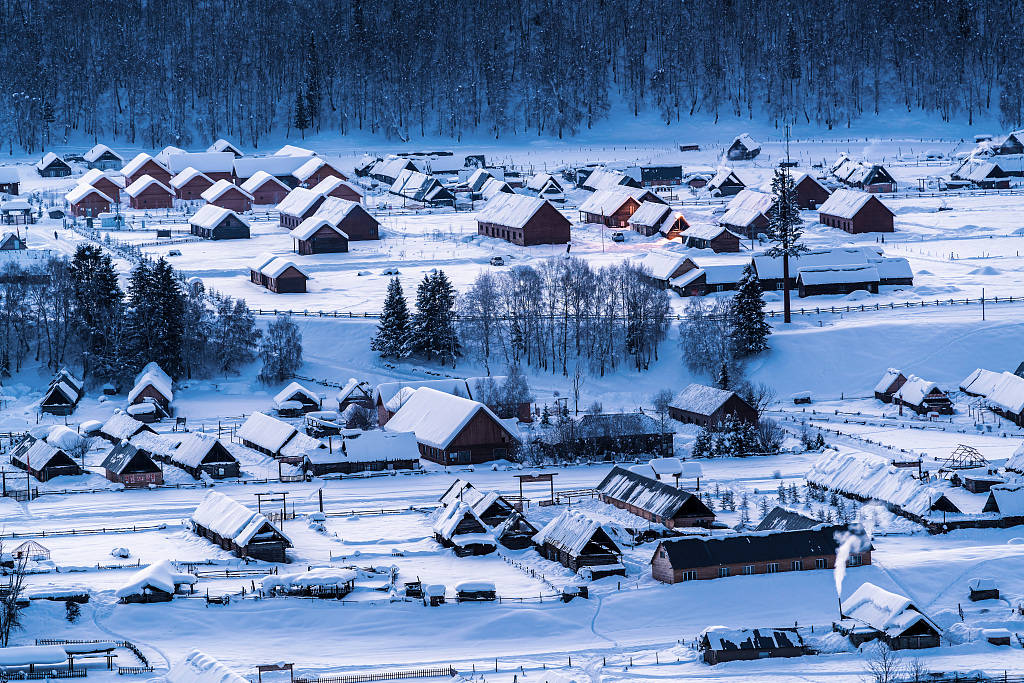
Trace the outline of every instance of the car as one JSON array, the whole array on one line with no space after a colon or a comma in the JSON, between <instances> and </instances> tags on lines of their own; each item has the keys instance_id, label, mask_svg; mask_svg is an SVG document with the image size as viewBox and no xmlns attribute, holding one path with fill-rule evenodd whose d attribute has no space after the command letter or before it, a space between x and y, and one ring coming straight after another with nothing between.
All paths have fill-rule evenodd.
<instances>
[{"instance_id":1,"label":"car","mask_svg":"<svg viewBox=\"0 0 1024 683\"><path fill-rule=\"evenodd\" d=\"M173 249L168 252L168 257L178 256L182 255L180 251L181 250Z\"/></svg>"},{"instance_id":2,"label":"car","mask_svg":"<svg viewBox=\"0 0 1024 683\"><path fill-rule=\"evenodd\" d=\"M495 266L504 266L505 264L504 258L500 256L495 256L490 259L490 265Z\"/></svg>"},{"instance_id":3,"label":"car","mask_svg":"<svg viewBox=\"0 0 1024 683\"><path fill-rule=\"evenodd\" d=\"M613 242L624 242L625 238L623 232L614 232L611 238Z\"/></svg>"}]
</instances>

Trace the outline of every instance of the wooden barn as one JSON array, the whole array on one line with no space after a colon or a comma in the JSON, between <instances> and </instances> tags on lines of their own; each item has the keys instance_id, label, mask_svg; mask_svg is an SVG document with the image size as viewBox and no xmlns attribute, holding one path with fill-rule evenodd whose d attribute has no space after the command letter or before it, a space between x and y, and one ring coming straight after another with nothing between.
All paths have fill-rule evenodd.
<instances>
[{"instance_id":1,"label":"wooden barn","mask_svg":"<svg viewBox=\"0 0 1024 683\"><path fill-rule=\"evenodd\" d=\"M594 192L601 190L611 190L623 187L640 188L640 182L635 178L620 171L599 167L592 170L579 185L581 188Z\"/></svg>"},{"instance_id":2,"label":"wooden barn","mask_svg":"<svg viewBox=\"0 0 1024 683\"><path fill-rule=\"evenodd\" d=\"M721 225L738 234L751 238L760 233L767 232L769 225L769 214L776 201L772 194L749 189L743 189L733 197L729 203L726 212L716 221Z\"/></svg>"},{"instance_id":3,"label":"wooden barn","mask_svg":"<svg viewBox=\"0 0 1024 683\"><path fill-rule=\"evenodd\" d=\"M320 410L322 401L319 395L305 387L299 383L293 381L274 396L274 404L279 408L286 403L297 403L301 406L300 411L304 413Z\"/></svg>"},{"instance_id":4,"label":"wooden barn","mask_svg":"<svg viewBox=\"0 0 1024 683\"><path fill-rule=\"evenodd\" d=\"M696 495L629 470L617 466L596 486L597 498L601 501L630 512L651 522L673 529L679 527L710 527L716 516Z\"/></svg>"},{"instance_id":5,"label":"wooden barn","mask_svg":"<svg viewBox=\"0 0 1024 683\"><path fill-rule=\"evenodd\" d=\"M201 198L210 204L241 213L251 211L253 198L250 194L227 180L221 179L216 182L201 194Z\"/></svg>"},{"instance_id":6,"label":"wooden barn","mask_svg":"<svg viewBox=\"0 0 1024 683\"><path fill-rule=\"evenodd\" d=\"M99 436L113 443L117 443L123 440L129 440L142 432L156 434L148 425L133 418L118 408L109 419L103 424L98 433Z\"/></svg>"},{"instance_id":7,"label":"wooden barn","mask_svg":"<svg viewBox=\"0 0 1024 683\"><path fill-rule=\"evenodd\" d=\"M879 400L885 403L892 403L895 395L906 382L907 378L900 370L893 368L889 368L874 388L874 397Z\"/></svg>"},{"instance_id":8,"label":"wooden barn","mask_svg":"<svg viewBox=\"0 0 1024 683\"><path fill-rule=\"evenodd\" d=\"M212 204L204 204L194 215L189 218L190 231L193 235L213 240L234 239L250 239L250 224L234 211Z\"/></svg>"},{"instance_id":9,"label":"wooden barn","mask_svg":"<svg viewBox=\"0 0 1024 683\"><path fill-rule=\"evenodd\" d=\"M403 170L389 189L389 193L429 206L455 206L455 196L434 177L417 171Z\"/></svg>"},{"instance_id":10,"label":"wooden barn","mask_svg":"<svg viewBox=\"0 0 1024 683\"><path fill-rule=\"evenodd\" d=\"M700 635L698 646L703 660L706 664L713 665L724 662L757 660L782 657L786 658L803 656L811 653L811 649L806 646L797 628L779 628L730 630L723 627L712 627Z\"/></svg>"},{"instance_id":11,"label":"wooden barn","mask_svg":"<svg viewBox=\"0 0 1024 683\"><path fill-rule=\"evenodd\" d=\"M773 532L755 532L722 537L690 537L662 541L655 550L651 562L653 579L669 584L694 580L707 580L737 576L797 571L834 569L838 545L835 539L836 533L844 531L846 527L819 525L809 529ZM871 548L867 546L859 552L861 564L870 564Z\"/></svg>"},{"instance_id":12,"label":"wooden barn","mask_svg":"<svg viewBox=\"0 0 1024 683\"><path fill-rule=\"evenodd\" d=\"M906 407L921 415L932 413L947 415L953 414L954 410L952 402L947 393L934 383L913 375L910 375L893 397L893 404Z\"/></svg>"},{"instance_id":13,"label":"wooden barn","mask_svg":"<svg viewBox=\"0 0 1024 683\"><path fill-rule=\"evenodd\" d=\"M192 529L198 535L239 556L270 562L287 563L286 549L292 547L290 539L264 515L250 510L235 500L216 491L210 491L191 516Z\"/></svg>"},{"instance_id":14,"label":"wooden barn","mask_svg":"<svg viewBox=\"0 0 1024 683\"><path fill-rule=\"evenodd\" d=\"M8 195L15 196L19 194L20 182L20 176L17 166L0 166L0 195Z\"/></svg>"},{"instance_id":15,"label":"wooden barn","mask_svg":"<svg viewBox=\"0 0 1024 683\"><path fill-rule=\"evenodd\" d=\"M295 228L303 221L312 216L326 199L324 195L316 193L312 190L304 188L295 188L276 206L279 216L279 225L290 230Z\"/></svg>"},{"instance_id":16,"label":"wooden barn","mask_svg":"<svg viewBox=\"0 0 1024 683\"><path fill-rule=\"evenodd\" d=\"M265 171L258 171L239 186L253 197L252 203L256 205L276 205L283 201L291 190L287 185Z\"/></svg>"},{"instance_id":17,"label":"wooden barn","mask_svg":"<svg viewBox=\"0 0 1024 683\"><path fill-rule=\"evenodd\" d=\"M114 445L102 463L106 477L109 481L122 484L128 488L148 487L150 484L157 485L163 484L163 472L161 468L155 461L151 453L139 448L128 441L122 441Z\"/></svg>"},{"instance_id":18,"label":"wooden barn","mask_svg":"<svg viewBox=\"0 0 1024 683\"><path fill-rule=\"evenodd\" d=\"M798 206L802 209L816 209L827 200L831 193L820 181L809 174L803 173L794 180L794 188Z\"/></svg>"},{"instance_id":19,"label":"wooden barn","mask_svg":"<svg viewBox=\"0 0 1024 683\"><path fill-rule=\"evenodd\" d=\"M37 172L40 176L49 178L70 176L72 171L70 166L53 152L47 152L35 166Z\"/></svg>"},{"instance_id":20,"label":"wooden barn","mask_svg":"<svg viewBox=\"0 0 1024 683\"><path fill-rule=\"evenodd\" d=\"M184 470L197 480L204 476L208 476L213 479L231 478L240 476L240 466L238 461L230 452L220 439L212 435L199 432L189 432L180 436L180 441L171 451L164 453L154 453L155 457Z\"/></svg>"},{"instance_id":21,"label":"wooden barn","mask_svg":"<svg viewBox=\"0 0 1024 683\"><path fill-rule=\"evenodd\" d=\"M520 439L486 406L479 402L426 387L415 390L384 427L389 432L415 432L421 457L443 465L476 464L509 458L510 451L518 446Z\"/></svg>"},{"instance_id":22,"label":"wooden barn","mask_svg":"<svg viewBox=\"0 0 1024 683\"><path fill-rule=\"evenodd\" d=\"M343 181L348 179L336 166L317 156L313 156L291 173L295 178L298 186L312 188L328 178L333 177Z\"/></svg>"},{"instance_id":23,"label":"wooden barn","mask_svg":"<svg viewBox=\"0 0 1024 683\"><path fill-rule=\"evenodd\" d=\"M217 140L207 148L206 152L231 152L235 158L244 156L243 152L236 146L232 143L222 138Z\"/></svg>"},{"instance_id":24,"label":"wooden barn","mask_svg":"<svg viewBox=\"0 0 1024 683\"><path fill-rule=\"evenodd\" d=\"M623 187L622 188L598 190L588 197L579 207L581 222L601 224L611 228L629 228L629 220L644 202L666 204L662 199L649 190Z\"/></svg>"},{"instance_id":25,"label":"wooden barn","mask_svg":"<svg viewBox=\"0 0 1024 683\"><path fill-rule=\"evenodd\" d=\"M397 470L413 470L419 468L419 451L415 435L409 432L366 431L361 432L347 431L339 447L331 452L321 449L308 453L303 460L303 470L315 476L321 476L327 474L352 474L364 472L392 471Z\"/></svg>"},{"instance_id":26,"label":"wooden barn","mask_svg":"<svg viewBox=\"0 0 1024 683\"><path fill-rule=\"evenodd\" d=\"M842 620L838 624L839 632L848 636L855 647L872 640L884 641L892 650L920 649L940 646L941 629L918 609L910 598L887 591L867 581L841 603Z\"/></svg>"},{"instance_id":27,"label":"wooden barn","mask_svg":"<svg viewBox=\"0 0 1024 683\"><path fill-rule=\"evenodd\" d=\"M144 175L125 188L125 192L129 197L129 205L135 209L151 209L172 208L175 195L174 191L162 182L149 175Z\"/></svg>"},{"instance_id":28,"label":"wooden barn","mask_svg":"<svg viewBox=\"0 0 1024 683\"><path fill-rule=\"evenodd\" d=\"M125 188L124 178L118 173L111 171L103 171L96 169L92 169L84 174L79 181L79 185L85 184L90 185L109 197L113 203L120 203L120 192Z\"/></svg>"},{"instance_id":29,"label":"wooden barn","mask_svg":"<svg viewBox=\"0 0 1024 683\"><path fill-rule=\"evenodd\" d=\"M278 294L291 293L305 293L307 289L306 283L309 278L294 262L282 257L274 258L258 270L259 284L271 291Z\"/></svg>"},{"instance_id":30,"label":"wooden barn","mask_svg":"<svg viewBox=\"0 0 1024 683\"><path fill-rule=\"evenodd\" d=\"M74 476L82 473L80 466L63 450L53 446L41 439L37 439L31 436L26 436L10 453L10 465L27 472L39 481L44 482L58 476Z\"/></svg>"},{"instance_id":31,"label":"wooden barn","mask_svg":"<svg viewBox=\"0 0 1024 683\"><path fill-rule=\"evenodd\" d=\"M505 240L521 246L529 246L543 244L567 244L570 239L570 221L545 199L517 194L499 193L490 199L476 217L478 234Z\"/></svg>"},{"instance_id":32,"label":"wooden barn","mask_svg":"<svg viewBox=\"0 0 1024 683\"><path fill-rule=\"evenodd\" d=\"M442 545L453 549L456 555L461 557L486 555L495 551L497 544L489 529L470 505L462 501L457 501L443 509L433 526L434 539Z\"/></svg>"},{"instance_id":33,"label":"wooden barn","mask_svg":"<svg viewBox=\"0 0 1024 683\"><path fill-rule=\"evenodd\" d=\"M627 222L632 230L648 237L659 235L672 239L691 226L680 211L673 209L664 203L644 201L630 217Z\"/></svg>"},{"instance_id":34,"label":"wooden barn","mask_svg":"<svg viewBox=\"0 0 1024 683\"><path fill-rule=\"evenodd\" d=\"M727 168L718 171L705 186L708 192L713 196L734 196L744 189L745 185L735 172Z\"/></svg>"},{"instance_id":35,"label":"wooden barn","mask_svg":"<svg viewBox=\"0 0 1024 683\"><path fill-rule=\"evenodd\" d=\"M357 241L378 240L380 224L360 203L334 197L327 197L319 206L313 216L317 218L324 218L346 235L349 241Z\"/></svg>"},{"instance_id":36,"label":"wooden barn","mask_svg":"<svg viewBox=\"0 0 1024 683\"><path fill-rule=\"evenodd\" d=\"M879 290L880 278L877 268L870 264L819 266L800 267L796 279L799 297L822 295L843 295L858 291L865 291L876 294Z\"/></svg>"},{"instance_id":37,"label":"wooden barn","mask_svg":"<svg viewBox=\"0 0 1024 683\"><path fill-rule=\"evenodd\" d=\"M332 176L328 176L311 188L315 192L321 194L326 197L333 197L353 202L359 203L363 202L364 193L356 186L343 179Z\"/></svg>"},{"instance_id":38,"label":"wooden barn","mask_svg":"<svg viewBox=\"0 0 1024 683\"><path fill-rule=\"evenodd\" d=\"M698 384L691 384L676 395L669 407L670 417L686 424L695 424L706 427L712 427L721 423L729 416L754 423L758 420L757 412L735 392Z\"/></svg>"},{"instance_id":39,"label":"wooden barn","mask_svg":"<svg viewBox=\"0 0 1024 683\"><path fill-rule=\"evenodd\" d=\"M124 158L119 154L115 152L105 144L98 144L94 146L83 155L83 159L87 164L90 169L106 170L120 168L124 165Z\"/></svg>"},{"instance_id":40,"label":"wooden barn","mask_svg":"<svg viewBox=\"0 0 1024 683\"><path fill-rule=\"evenodd\" d=\"M831 167L830 171L833 178L850 187L869 193L889 193L897 191L897 183L891 174L882 166L878 164L873 164L860 160L855 160L845 155L841 155Z\"/></svg>"},{"instance_id":41,"label":"wooden barn","mask_svg":"<svg viewBox=\"0 0 1024 683\"><path fill-rule=\"evenodd\" d=\"M308 255L322 253L343 253L349 251L349 236L325 218L314 216L303 221L291 233L296 252L301 255Z\"/></svg>"},{"instance_id":42,"label":"wooden barn","mask_svg":"<svg viewBox=\"0 0 1024 683\"><path fill-rule=\"evenodd\" d=\"M823 224L854 234L874 232L890 233L894 231L894 213L875 196L864 192L847 189L839 189L834 192L819 209L819 221Z\"/></svg>"},{"instance_id":43,"label":"wooden barn","mask_svg":"<svg viewBox=\"0 0 1024 683\"><path fill-rule=\"evenodd\" d=\"M738 253L741 249L741 236L724 226L705 223L691 225L679 235L684 245L691 248L700 249L710 249L717 253Z\"/></svg>"},{"instance_id":44,"label":"wooden barn","mask_svg":"<svg viewBox=\"0 0 1024 683\"><path fill-rule=\"evenodd\" d=\"M754 140L749 134L743 133L735 138L727 149L725 155L727 159L731 161L742 160L751 160L757 157L761 151L761 145Z\"/></svg>"},{"instance_id":45,"label":"wooden barn","mask_svg":"<svg viewBox=\"0 0 1024 683\"><path fill-rule=\"evenodd\" d=\"M71 414L84 392L84 383L65 368L61 368L50 382L47 390L40 403L40 412L62 416Z\"/></svg>"},{"instance_id":46,"label":"wooden barn","mask_svg":"<svg viewBox=\"0 0 1024 683\"><path fill-rule=\"evenodd\" d=\"M112 198L89 184L79 184L65 195L65 199L68 204L70 214L79 217L94 217L101 213L109 212L112 204Z\"/></svg>"},{"instance_id":47,"label":"wooden barn","mask_svg":"<svg viewBox=\"0 0 1024 683\"><path fill-rule=\"evenodd\" d=\"M147 175L155 179L166 187L170 182L173 175L169 170L150 155L145 153L140 153L124 166L121 171L127 185L131 185Z\"/></svg>"},{"instance_id":48,"label":"wooden barn","mask_svg":"<svg viewBox=\"0 0 1024 683\"><path fill-rule=\"evenodd\" d=\"M682 166L677 164L643 164L626 169L626 174L637 180L642 187L661 186L672 186L681 184L683 175Z\"/></svg>"},{"instance_id":49,"label":"wooden barn","mask_svg":"<svg viewBox=\"0 0 1024 683\"><path fill-rule=\"evenodd\" d=\"M196 201L202 199L202 195L213 186L215 181L208 176L193 167L188 167L171 178L169 185L174 191L178 199L189 201Z\"/></svg>"},{"instance_id":50,"label":"wooden barn","mask_svg":"<svg viewBox=\"0 0 1024 683\"><path fill-rule=\"evenodd\" d=\"M561 514L553 519L534 536L533 541L538 547L541 555L549 560L557 562L574 572L578 572L584 568L588 568L593 580L614 575L625 575L625 569L622 563L622 550L601 523L576 510L564 510Z\"/></svg>"},{"instance_id":51,"label":"wooden barn","mask_svg":"<svg viewBox=\"0 0 1024 683\"><path fill-rule=\"evenodd\" d=\"M174 397L171 378L156 365L156 368L142 373L136 379L135 385L128 393L128 406L145 403L151 403L157 405L162 413L169 416L172 412L171 405Z\"/></svg>"},{"instance_id":52,"label":"wooden barn","mask_svg":"<svg viewBox=\"0 0 1024 683\"><path fill-rule=\"evenodd\" d=\"M295 427L288 423L260 412L253 412L236 431L236 436L244 446L275 458L280 457L282 450L289 441L298 433Z\"/></svg>"}]
</instances>

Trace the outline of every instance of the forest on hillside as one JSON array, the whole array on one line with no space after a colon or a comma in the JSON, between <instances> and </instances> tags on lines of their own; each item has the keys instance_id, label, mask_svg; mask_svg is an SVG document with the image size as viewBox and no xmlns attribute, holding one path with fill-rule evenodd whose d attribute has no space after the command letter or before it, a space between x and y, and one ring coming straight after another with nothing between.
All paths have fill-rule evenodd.
<instances>
[{"instance_id":1,"label":"forest on hillside","mask_svg":"<svg viewBox=\"0 0 1024 683\"><path fill-rule=\"evenodd\" d=\"M667 124L697 113L838 126L892 105L970 121L981 112L996 114L1007 127L1021 122L1024 103L1024 43L1019 36L1024 0L857 0L709 0L701 3L676 0L583 0L575 3L550 0L331 0L320 2L285 0L106 0L90 3L67 0L0 0L2 78L0 84L0 140L9 149L36 151L76 133L148 146L194 146L224 136L254 147L270 132L320 130L382 133L398 141L432 133L457 138L470 132L501 136L526 132L568 137L608 115L611 102L625 102L633 112L656 111Z\"/></svg>"}]
</instances>

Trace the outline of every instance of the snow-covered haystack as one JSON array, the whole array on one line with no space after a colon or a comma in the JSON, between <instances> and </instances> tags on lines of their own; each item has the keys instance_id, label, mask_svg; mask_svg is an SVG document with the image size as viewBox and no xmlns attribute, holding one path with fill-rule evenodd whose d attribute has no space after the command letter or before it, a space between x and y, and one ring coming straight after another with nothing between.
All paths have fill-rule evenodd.
<instances>
[{"instance_id":1,"label":"snow-covered haystack","mask_svg":"<svg viewBox=\"0 0 1024 683\"><path fill-rule=\"evenodd\" d=\"M45 439L49 444L66 452L76 449L82 444L84 440L82 436L74 431L63 425L54 425L49 431Z\"/></svg>"},{"instance_id":2,"label":"snow-covered haystack","mask_svg":"<svg viewBox=\"0 0 1024 683\"><path fill-rule=\"evenodd\" d=\"M165 677L168 683L249 683L246 679L226 666L216 659L197 650L193 650L180 662L171 667Z\"/></svg>"},{"instance_id":3,"label":"snow-covered haystack","mask_svg":"<svg viewBox=\"0 0 1024 683\"><path fill-rule=\"evenodd\" d=\"M115 591L115 596L119 598L126 598L134 596L141 596L158 591L163 593L174 594L180 585L194 585L197 580L195 575L179 572L169 560L163 560L143 568L131 576L123 586Z\"/></svg>"}]
</instances>

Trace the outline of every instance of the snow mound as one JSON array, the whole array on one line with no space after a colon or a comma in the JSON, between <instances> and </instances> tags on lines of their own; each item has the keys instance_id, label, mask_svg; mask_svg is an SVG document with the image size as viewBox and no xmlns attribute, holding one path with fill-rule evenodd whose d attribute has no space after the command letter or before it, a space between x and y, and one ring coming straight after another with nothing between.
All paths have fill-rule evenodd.
<instances>
[{"instance_id":1,"label":"snow mound","mask_svg":"<svg viewBox=\"0 0 1024 683\"><path fill-rule=\"evenodd\" d=\"M1002 271L991 266L984 266L986 267L979 268L969 271L968 275L969 274L974 275L997 275L1002 274Z\"/></svg>"}]
</instances>

